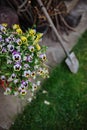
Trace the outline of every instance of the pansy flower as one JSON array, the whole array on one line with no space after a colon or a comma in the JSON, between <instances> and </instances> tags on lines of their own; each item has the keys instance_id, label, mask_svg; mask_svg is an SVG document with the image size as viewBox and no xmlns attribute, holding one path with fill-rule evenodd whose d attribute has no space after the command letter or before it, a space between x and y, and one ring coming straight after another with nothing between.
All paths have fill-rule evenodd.
<instances>
[{"instance_id":1,"label":"pansy flower","mask_svg":"<svg viewBox=\"0 0 87 130\"><path fill-rule=\"evenodd\" d=\"M29 35L32 36L34 36L36 34L36 30L34 29L30 29L29 31Z\"/></svg>"},{"instance_id":2,"label":"pansy flower","mask_svg":"<svg viewBox=\"0 0 87 130\"><path fill-rule=\"evenodd\" d=\"M7 44L8 51L13 52L14 50L14 45L9 44L8 46Z\"/></svg>"},{"instance_id":3,"label":"pansy flower","mask_svg":"<svg viewBox=\"0 0 87 130\"><path fill-rule=\"evenodd\" d=\"M32 87L32 91L33 91L37 90L38 86L35 84L33 84Z\"/></svg>"},{"instance_id":4,"label":"pansy flower","mask_svg":"<svg viewBox=\"0 0 87 130\"><path fill-rule=\"evenodd\" d=\"M9 59L7 59L7 64L12 64L13 61Z\"/></svg>"},{"instance_id":5,"label":"pansy flower","mask_svg":"<svg viewBox=\"0 0 87 130\"><path fill-rule=\"evenodd\" d=\"M3 40L2 35L0 35L0 42L4 41Z\"/></svg>"},{"instance_id":6,"label":"pansy flower","mask_svg":"<svg viewBox=\"0 0 87 130\"><path fill-rule=\"evenodd\" d=\"M24 64L23 70L24 69L25 70L31 67L27 64Z\"/></svg>"},{"instance_id":7,"label":"pansy flower","mask_svg":"<svg viewBox=\"0 0 87 130\"><path fill-rule=\"evenodd\" d=\"M28 71L24 71L24 77L28 77L26 78L30 77L31 73L31 71L29 69Z\"/></svg>"},{"instance_id":8,"label":"pansy flower","mask_svg":"<svg viewBox=\"0 0 87 130\"><path fill-rule=\"evenodd\" d=\"M11 93L11 89L10 88L6 88L5 93L4 91L4 95L10 95Z\"/></svg>"},{"instance_id":9,"label":"pansy flower","mask_svg":"<svg viewBox=\"0 0 87 130\"><path fill-rule=\"evenodd\" d=\"M15 79L13 80L14 84L17 84L19 81L19 79Z\"/></svg>"},{"instance_id":10,"label":"pansy flower","mask_svg":"<svg viewBox=\"0 0 87 130\"><path fill-rule=\"evenodd\" d=\"M3 47L1 51L2 53L6 53L7 51L5 47Z\"/></svg>"},{"instance_id":11,"label":"pansy flower","mask_svg":"<svg viewBox=\"0 0 87 130\"><path fill-rule=\"evenodd\" d=\"M28 55L26 61L28 62L32 62L33 61L33 57L30 55L29 57Z\"/></svg>"},{"instance_id":12,"label":"pansy flower","mask_svg":"<svg viewBox=\"0 0 87 130\"><path fill-rule=\"evenodd\" d=\"M22 81L22 85L26 87L28 87L28 81Z\"/></svg>"},{"instance_id":13,"label":"pansy flower","mask_svg":"<svg viewBox=\"0 0 87 130\"><path fill-rule=\"evenodd\" d=\"M35 46L38 51L42 49L41 48L39 44L37 43Z\"/></svg>"},{"instance_id":14,"label":"pansy flower","mask_svg":"<svg viewBox=\"0 0 87 130\"><path fill-rule=\"evenodd\" d=\"M21 45L22 43L21 39L17 39L16 42L18 45Z\"/></svg>"},{"instance_id":15,"label":"pansy flower","mask_svg":"<svg viewBox=\"0 0 87 130\"><path fill-rule=\"evenodd\" d=\"M5 39L5 42L10 43L14 42L13 41L13 38L9 36L9 37Z\"/></svg>"},{"instance_id":16,"label":"pansy flower","mask_svg":"<svg viewBox=\"0 0 87 130\"><path fill-rule=\"evenodd\" d=\"M28 48L30 52L34 52L35 48L34 50L34 46L29 46Z\"/></svg>"},{"instance_id":17,"label":"pansy flower","mask_svg":"<svg viewBox=\"0 0 87 130\"><path fill-rule=\"evenodd\" d=\"M43 60L41 61L46 61L46 54L42 54L38 56Z\"/></svg>"},{"instance_id":18,"label":"pansy flower","mask_svg":"<svg viewBox=\"0 0 87 130\"><path fill-rule=\"evenodd\" d=\"M24 36L22 36L20 37L22 42L27 42L27 38Z\"/></svg>"},{"instance_id":19,"label":"pansy flower","mask_svg":"<svg viewBox=\"0 0 87 130\"><path fill-rule=\"evenodd\" d=\"M36 74L34 70L32 73L31 71L31 76L34 80L36 78Z\"/></svg>"},{"instance_id":20,"label":"pansy flower","mask_svg":"<svg viewBox=\"0 0 87 130\"><path fill-rule=\"evenodd\" d=\"M24 94L25 96L27 92L25 88L26 87L20 86L18 89L20 95L24 96Z\"/></svg>"},{"instance_id":21,"label":"pansy flower","mask_svg":"<svg viewBox=\"0 0 87 130\"><path fill-rule=\"evenodd\" d=\"M1 77L1 80L5 80L6 78L3 74Z\"/></svg>"},{"instance_id":22,"label":"pansy flower","mask_svg":"<svg viewBox=\"0 0 87 130\"><path fill-rule=\"evenodd\" d=\"M10 82L16 78L16 74L13 73L8 79L7 81Z\"/></svg>"},{"instance_id":23,"label":"pansy flower","mask_svg":"<svg viewBox=\"0 0 87 130\"><path fill-rule=\"evenodd\" d=\"M20 63L16 63L14 66L14 71L20 71L22 67Z\"/></svg>"},{"instance_id":24,"label":"pansy flower","mask_svg":"<svg viewBox=\"0 0 87 130\"><path fill-rule=\"evenodd\" d=\"M6 28L4 26L0 25L0 31L4 33L5 31L6 33Z\"/></svg>"},{"instance_id":25,"label":"pansy flower","mask_svg":"<svg viewBox=\"0 0 87 130\"><path fill-rule=\"evenodd\" d=\"M42 68L38 68L40 69L36 72L38 73L36 74L43 75L44 72Z\"/></svg>"},{"instance_id":26,"label":"pansy flower","mask_svg":"<svg viewBox=\"0 0 87 130\"><path fill-rule=\"evenodd\" d=\"M21 56L19 52L15 51L12 53L12 56L13 60L17 62L21 60Z\"/></svg>"},{"instance_id":27,"label":"pansy flower","mask_svg":"<svg viewBox=\"0 0 87 130\"><path fill-rule=\"evenodd\" d=\"M14 24L12 28L15 30L21 27L17 24Z\"/></svg>"},{"instance_id":28,"label":"pansy flower","mask_svg":"<svg viewBox=\"0 0 87 130\"><path fill-rule=\"evenodd\" d=\"M22 34L23 33L21 29L19 28L17 30L16 28L16 32L19 34Z\"/></svg>"}]
</instances>

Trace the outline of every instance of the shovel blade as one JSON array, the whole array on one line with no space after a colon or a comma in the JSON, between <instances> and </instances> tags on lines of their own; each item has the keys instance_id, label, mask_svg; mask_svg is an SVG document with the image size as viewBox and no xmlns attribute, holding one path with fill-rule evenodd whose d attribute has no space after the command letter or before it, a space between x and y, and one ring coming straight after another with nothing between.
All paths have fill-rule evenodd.
<instances>
[{"instance_id":1,"label":"shovel blade","mask_svg":"<svg viewBox=\"0 0 87 130\"><path fill-rule=\"evenodd\" d=\"M79 63L73 51L70 55L69 53L69 58L66 59L65 62L68 66L71 72L75 74L76 73L77 73L79 67Z\"/></svg>"}]
</instances>

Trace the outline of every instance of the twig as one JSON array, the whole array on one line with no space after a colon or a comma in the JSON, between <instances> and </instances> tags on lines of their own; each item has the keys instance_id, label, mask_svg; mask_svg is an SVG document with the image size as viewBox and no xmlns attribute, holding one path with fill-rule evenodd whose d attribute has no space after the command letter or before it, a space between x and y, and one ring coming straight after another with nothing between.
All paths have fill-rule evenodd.
<instances>
[{"instance_id":1,"label":"twig","mask_svg":"<svg viewBox=\"0 0 87 130\"><path fill-rule=\"evenodd\" d=\"M65 26L69 29L75 32L76 30L68 25L61 14L59 15Z\"/></svg>"},{"instance_id":2,"label":"twig","mask_svg":"<svg viewBox=\"0 0 87 130\"><path fill-rule=\"evenodd\" d=\"M47 10L48 10L52 2L52 0L49 0L48 4L47 5Z\"/></svg>"}]
</instances>

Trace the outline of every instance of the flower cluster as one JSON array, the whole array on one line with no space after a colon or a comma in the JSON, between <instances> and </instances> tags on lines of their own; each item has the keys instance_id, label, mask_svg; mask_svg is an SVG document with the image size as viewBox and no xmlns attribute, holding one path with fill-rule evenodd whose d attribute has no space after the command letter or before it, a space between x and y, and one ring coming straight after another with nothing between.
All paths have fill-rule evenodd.
<instances>
[{"instance_id":1,"label":"flower cluster","mask_svg":"<svg viewBox=\"0 0 87 130\"><path fill-rule=\"evenodd\" d=\"M6 95L10 94L14 95L18 95L25 96L28 91L29 90L33 92L38 89L40 85L40 81L38 81L38 79L45 78L49 77L49 74L47 66L45 64L46 59L47 61L46 54L45 55L47 46L40 46L39 43L41 41L43 34L41 33L37 33L36 30L32 29L28 29L24 34L18 24L17 26L16 23L11 30L6 27L6 24L2 24L1 26L0 24L0 79L4 84L2 85L5 90L4 94Z\"/></svg>"}]
</instances>

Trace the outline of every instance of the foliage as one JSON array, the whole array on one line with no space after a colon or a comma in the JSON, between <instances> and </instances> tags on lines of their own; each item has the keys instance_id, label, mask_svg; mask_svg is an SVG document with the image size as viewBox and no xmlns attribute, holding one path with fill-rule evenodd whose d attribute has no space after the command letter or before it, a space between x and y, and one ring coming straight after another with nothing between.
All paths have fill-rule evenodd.
<instances>
[{"instance_id":1,"label":"foliage","mask_svg":"<svg viewBox=\"0 0 87 130\"><path fill-rule=\"evenodd\" d=\"M78 73L76 74L71 74L70 71L66 67L64 63L63 63L55 68L50 75L50 78L45 81L43 85L41 90L38 93L35 100L32 101L31 104L27 105L25 108L25 109L22 114L19 114L16 119L14 125L11 126L10 130L87 130L87 116L86 118L87 112L87 33L86 31L82 38L81 37L77 45L74 49L74 50L76 53L80 63L80 67Z\"/></svg>"},{"instance_id":2,"label":"foliage","mask_svg":"<svg viewBox=\"0 0 87 130\"><path fill-rule=\"evenodd\" d=\"M2 86L5 90L5 95L11 94L14 95L20 95L22 96L26 94L28 90L31 90L33 93L40 85L40 81L39 81L35 78L40 78L38 77L44 78L48 77L48 69L46 65L45 66L46 57L46 53L45 55L46 50L46 46L40 46L39 43L41 39L43 34L39 33L38 33L33 29L27 29L29 30L24 33L22 31L19 26L19 25L14 24L12 29L8 29L6 24L2 24L4 25L0 25L0 76L2 84L4 81L4 85L3 83Z\"/></svg>"}]
</instances>

